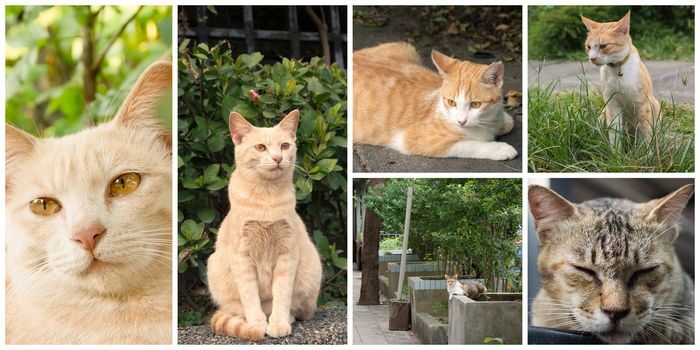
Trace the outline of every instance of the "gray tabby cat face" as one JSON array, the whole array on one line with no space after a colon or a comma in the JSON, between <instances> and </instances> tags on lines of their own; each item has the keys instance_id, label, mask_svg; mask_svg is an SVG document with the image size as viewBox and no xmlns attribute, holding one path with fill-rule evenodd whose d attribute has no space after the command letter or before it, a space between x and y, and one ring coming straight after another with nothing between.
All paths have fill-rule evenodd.
<instances>
[{"instance_id":1,"label":"gray tabby cat face","mask_svg":"<svg viewBox=\"0 0 700 350\"><path fill-rule=\"evenodd\" d=\"M603 198L574 205L545 187L530 186L529 199L540 243L538 263L543 288L555 302L545 308L564 329L592 332L608 343L627 343L655 333L671 316L672 308L684 283L683 275L673 244L678 234L676 226L682 210L693 192L693 185L688 185L663 198L644 203L635 203L628 200Z\"/></svg>"}]
</instances>

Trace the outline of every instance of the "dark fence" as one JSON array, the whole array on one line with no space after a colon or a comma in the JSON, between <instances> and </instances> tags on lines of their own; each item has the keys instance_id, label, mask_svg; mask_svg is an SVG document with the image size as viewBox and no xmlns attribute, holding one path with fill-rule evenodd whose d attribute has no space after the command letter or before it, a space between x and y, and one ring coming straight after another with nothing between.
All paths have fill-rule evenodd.
<instances>
[{"instance_id":1,"label":"dark fence","mask_svg":"<svg viewBox=\"0 0 700 350\"><path fill-rule=\"evenodd\" d=\"M326 23L330 60L345 68L347 38L346 31L347 11L345 6L233 6L227 7L181 6L179 33L180 37L194 38L198 42L211 44L224 40L242 43L238 47L239 53L244 46L247 53L260 51L267 56L279 54L281 41L289 44L284 57L301 58L308 55L323 56L322 38L315 21Z\"/></svg>"}]
</instances>

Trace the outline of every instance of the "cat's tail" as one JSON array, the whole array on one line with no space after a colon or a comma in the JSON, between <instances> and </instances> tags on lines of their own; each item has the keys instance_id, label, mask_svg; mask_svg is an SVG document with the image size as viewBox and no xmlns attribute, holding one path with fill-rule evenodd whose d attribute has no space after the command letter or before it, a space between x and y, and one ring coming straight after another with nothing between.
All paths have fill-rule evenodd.
<instances>
[{"instance_id":1,"label":"cat's tail","mask_svg":"<svg viewBox=\"0 0 700 350\"><path fill-rule=\"evenodd\" d=\"M211 327L214 333L255 341L261 340L265 334L265 329L256 328L246 322L243 316L236 316L217 310L211 319Z\"/></svg>"}]
</instances>

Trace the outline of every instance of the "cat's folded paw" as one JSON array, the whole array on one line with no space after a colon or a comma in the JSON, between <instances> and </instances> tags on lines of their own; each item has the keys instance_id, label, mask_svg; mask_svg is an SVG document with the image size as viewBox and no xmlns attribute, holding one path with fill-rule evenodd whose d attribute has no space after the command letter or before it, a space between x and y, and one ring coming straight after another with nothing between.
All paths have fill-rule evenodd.
<instances>
[{"instance_id":1,"label":"cat's folded paw","mask_svg":"<svg viewBox=\"0 0 700 350\"><path fill-rule=\"evenodd\" d=\"M248 333L246 338L256 341L260 340L263 338L266 333L266 328L267 330L268 325L266 321L261 321L263 322L256 322L248 324L250 325L250 326L247 333Z\"/></svg>"},{"instance_id":2,"label":"cat's folded paw","mask_svg":"<svg viewBox=\"0 0 700 350\"><path fill-rule=\"evenodd\" d=\"M494 146L491 159L496 160L509 160L518 156L518 152L515 148L510 145L506 143L500 142L495 142Z\"/></svg>"},{"instance_id":3,"label":"cat's folded paw","mask_svg":"<svg viewBox=\"0 0 700 350\"><path fill-rule=\"evenodd\" d=\"M267 332L265 333L271 337L281 337L286 336L291 334L291 325L287 323L272 323L267 326Z\"/></svg>"}]
</instances>

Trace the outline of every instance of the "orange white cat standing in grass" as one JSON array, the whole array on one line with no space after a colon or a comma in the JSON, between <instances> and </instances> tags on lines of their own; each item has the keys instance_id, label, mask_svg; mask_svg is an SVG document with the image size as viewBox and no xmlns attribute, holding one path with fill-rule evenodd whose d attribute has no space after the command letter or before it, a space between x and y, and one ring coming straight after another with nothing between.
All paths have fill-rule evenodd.
<instances>
[{"instance_id":1,"label":"orange white cat standing in grass","mask_svg":"<svg viewBox=\"0 0 700 350\"><path fill-rule=\"evenodd\" d=\"M353 142L393 148L401 153L434 157L449 157L503 160L515 158L519 152L507 143L494 141L496 136L509 133L513 128L513 118L503 110L501 89L503 84L504 66L500 61L485 65L455 59L433 50L431 57L437 73L421 65L420 59L414 47L407 43L390 43L353 52Z\"/></svg>"},{"instance_id":2,"label":"orange white cat standing in grass","mask_svg":"<svg viewBox=\"0 0 700 350\"><path fill-rule=\"evenodd\" d=\"M615 22L598 23L582 16L582 20L589 32L585 44L590 62L600 67L600 74L604 98L606 102L605 113L600 115L612 129L609 134L610 143L616 146L619 133L626 131L633 135L639 131L646 139L650 138L653 131L653 127L661 118L660 106L654 95L652 83L649 73L630 37L630 11L623 18Z\"/></svg>"}]
</instances>

